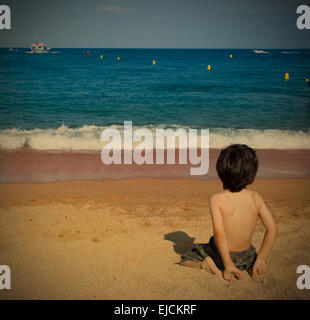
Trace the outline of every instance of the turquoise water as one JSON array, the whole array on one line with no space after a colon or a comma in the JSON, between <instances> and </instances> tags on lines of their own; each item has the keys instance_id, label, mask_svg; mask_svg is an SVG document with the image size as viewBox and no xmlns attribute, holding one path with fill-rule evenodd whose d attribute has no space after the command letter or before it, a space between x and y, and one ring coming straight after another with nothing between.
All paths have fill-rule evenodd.
<instances>
[{"instance_id":1,"label":"turquoise water","mask_svg":"<svg viewBox=\"0 0 310 320\"><path fill-rule=\"evenodd\" d=\"M272 135L280 135L293 144L300 143L300 148L310 148L310 89L305 81L310 75L310 50L264 50L270 53L255 53L251 50L225 50L105 49L52 49L50 54L26 54L27 49L20 49L16 52L0 48L0 146L4 148L13 148L19 145L23 136L39 138L58 135L81 138L81 144L86 143L88 135L99 137L102 127L123 125L124 120L132 120L135 126L209 128L221 142L223 137L252 135L252 139L262 134L259 144L269 146L277 145L277 139L272 140ZM284 81L284 75L287 71L290 75L290 81ZM211 65L211 71L207 70L207 65ZM156 66L151 63L156 60ZM215 145L217 140L213 139Z\"/></svg>"}]
</instances>

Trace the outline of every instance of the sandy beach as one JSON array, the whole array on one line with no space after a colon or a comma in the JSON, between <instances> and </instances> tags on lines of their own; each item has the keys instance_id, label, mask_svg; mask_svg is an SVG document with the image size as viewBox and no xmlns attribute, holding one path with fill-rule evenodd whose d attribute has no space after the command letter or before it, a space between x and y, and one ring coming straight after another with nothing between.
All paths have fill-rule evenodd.
<instances>
[{"instance_id":1,"label":"sandy beach","mask_svg":"<svg viewBox=\"0 0 310 320\"><path fill-rule=\"evenodd\" d=\"M182 305L194 300L282 300L289 309L286 300L310 300L310 48L309 44L310 2L270 0L252 1L152 1L134 0L19 1L7 0L0 10L0 300L80 300L108 300L107 304L113 307L113 300L127 301L158 300L183 300ZM222 270L221 260L225 262L226 273L214 275L202 268L190 268L180 264L181 260L203 258L204 248ZM212 210L217 248L196 246L198 254L191 252L194 244L207 244L213 235L209 200L213 194L223 191L223 183L233 194L226 193L212 198ZM252 268L255 257L264 243L253 272L264 272L264 260L267 255L266 273L254 279L244 270L240 280L227 252L232 250L231 259L237 268ZM140 315L135 307L131 312L109 313L109 318ZM243 187L260 192L275 220L258 197ZM253 306L253 311L266 312L265 308ZM258 209L264 223L255 220ZM208 259L204 261L211 270L213 262ZM220 306L219 313L224 309L233 314L232 309ZM200 310L191 316L202 318ZM172 316L182 315L178 309ZM285 310L277 304L274 309ZM98 301L100 309L105 303Z\"/></svg>"},{"instance_id":2,"label":"sandy beach","mask_svg":"<svg viewBox=\"0 0 310 320\"><path fill-rule=\"evenodd\" d=\"M231 284L204 271L182 267L177 264L181 253L190 249L193 242L207 242L212 233L208 199L211 194L222 190L219 180L200 181L191 179L161 179L138 178L121 180L60 182L23 184L0 184L0 263L10 266L12 275L12 290L0 290L0 299L310 299L309 290L300 290L296 288L297 267L303 264L310 265L310 178L280 179L257 179L250 188L262 194L278 223L279 233L277 241L267 263L267 273L253 281L245 272L242 280ZM259 222L252 242L258 250L263 237L263 227Z\"/></svg>"}]
</instances>

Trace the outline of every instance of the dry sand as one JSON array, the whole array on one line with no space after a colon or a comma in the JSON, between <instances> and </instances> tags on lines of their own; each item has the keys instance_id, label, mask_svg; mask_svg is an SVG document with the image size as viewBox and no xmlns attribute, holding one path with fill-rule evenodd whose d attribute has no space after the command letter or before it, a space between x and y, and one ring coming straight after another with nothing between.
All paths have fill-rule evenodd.
<instances>
[{"instance_id":1,"label":"dry sand","mask_svg":"<svg viewBox=\"0 0 310 320\"><path fill-rule=\"evenodd\" d=\"M12 290L0 290L0 299L277 299L310 299L310 291L296 289L296 268L302 264L310 265L310 179L259 179L250 188L261 192L278 223L279 236L267 263L267 273L253 280L244 272L244 279L233 283L228 283L202 270L186 268L178 265L180 253L191 248L193 242L207 242L212 233L208 199L211 194L222 189L218 180L200 181L185 179L141 179L71 182L61 182L42 184L0 184L0 264L10 265L12 275ZM259 222L252 242L258 249L265 231Z\"/></svg>"}]
</instances>

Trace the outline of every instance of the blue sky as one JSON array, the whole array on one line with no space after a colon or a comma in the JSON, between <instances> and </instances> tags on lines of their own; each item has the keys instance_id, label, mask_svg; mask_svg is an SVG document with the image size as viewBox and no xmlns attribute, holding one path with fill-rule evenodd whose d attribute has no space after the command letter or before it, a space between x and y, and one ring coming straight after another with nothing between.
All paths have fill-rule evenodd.
<instances>
[{"instance_id":1,"label":"blue sky","mask_svg":"<svg viewBox=\"0 0 310 320\"><path fill-rule=\"evenodd\" d=\"M287 0L140 0L2 0L0 4L6 4L10 6L12 13L12 30L0 30L0 47L28 47L34 39L45 41L50 47L121 48L310 48L310 30L298 30L296 26L296 9L299 4L307 4L307 1Z\"/></svg>"}]
</instances>

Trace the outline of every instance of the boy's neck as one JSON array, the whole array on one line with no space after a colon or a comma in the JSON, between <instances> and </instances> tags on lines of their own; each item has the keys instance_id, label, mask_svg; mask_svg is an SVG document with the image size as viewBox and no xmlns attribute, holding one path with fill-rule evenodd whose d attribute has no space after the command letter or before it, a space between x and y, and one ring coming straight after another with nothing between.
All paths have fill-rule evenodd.
<instances>
[{"instance_id":1,"label":"boy's neck","mask_svg":"<svg viewBox=\"0 0 310 320\"><path fill-rule=\"evenodd\" d=\"M233 192L227 189L228 190L223 190L227 193L232 194L240 194L248 189L245 188L247 187L243 188L242 190L235 192Z\"/></svg>"}]
</instances>

